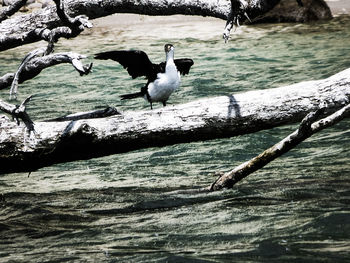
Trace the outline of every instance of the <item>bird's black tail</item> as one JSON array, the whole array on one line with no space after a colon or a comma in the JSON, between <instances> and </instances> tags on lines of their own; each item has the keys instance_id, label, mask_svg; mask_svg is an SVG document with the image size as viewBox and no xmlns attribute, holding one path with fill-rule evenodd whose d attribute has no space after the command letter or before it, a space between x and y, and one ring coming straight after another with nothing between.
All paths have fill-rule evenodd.
<instances>
[{"instance_id":1,"label":"bird's black tail","mask_svg":"<svg viewBox=\"0 0 350 263\"><path fill-rule=\"evenodd\" d=\"M138 93L125 94L120 96L121 98L121 100L130 99L138 98L139 97L143 97L144 95L144 93L142 92L136 92Z\"/></svg>"}]
</instances>

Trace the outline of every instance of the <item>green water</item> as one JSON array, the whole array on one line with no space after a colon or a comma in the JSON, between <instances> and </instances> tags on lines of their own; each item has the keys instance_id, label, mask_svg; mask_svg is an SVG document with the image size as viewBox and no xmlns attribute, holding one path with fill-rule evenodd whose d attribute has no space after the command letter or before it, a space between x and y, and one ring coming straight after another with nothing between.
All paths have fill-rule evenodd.
<instances>
[{"instance_id":1,"label":"green water","mask_svg":"<svg viewBox=\"0 0 350 263\"><path fill-rule=\"evenodd\" d=\"M315 135L287 154L250 176L230 190L214 193L197 193L197 188L210 185L214 179L211 174L220 170L225 171L256 155L293 131L297 124L232 138L147 149L90 160L60 164L40 169L29 176L25 173L9 174L0 176L0 262L251 262L348 262L350 255L350 180L349 176L350 164L350 120L346 120ZM170 42L176 46L176 57L190 57L196 62L189 75L182 78L182 86L168 101L169 106L201 98L257 89L271 88L307 80L324 78L350 67L350 16L342 16L326 22L311 24L271 24L238 28L228 44L222 43L221 32L225 22L215 19L170 21L158 18L143 18L145 23L133 23L116 28L96 26L93 30L73 40L61 40L56 48L56 52L72 50L89 56L86 62L95 62L92 74L80 78L70 65L61 65L45 70L37 77L19 86L19 99L35 94L28 111L34 120L41 120L76 112L90 110L107 106L114 106L123 111L150 108L144 100L119 101L118 95L136 91L145 80L131 80L122 67L111 61L93 61L93 53L116 49L143 49L155 63L164 59L163 45ZM0 75L14 71L26 53L46 43L38 43L0 53ZM1 98L8 98L8 91L1 90Z\"/></svg>"}]
</instances>

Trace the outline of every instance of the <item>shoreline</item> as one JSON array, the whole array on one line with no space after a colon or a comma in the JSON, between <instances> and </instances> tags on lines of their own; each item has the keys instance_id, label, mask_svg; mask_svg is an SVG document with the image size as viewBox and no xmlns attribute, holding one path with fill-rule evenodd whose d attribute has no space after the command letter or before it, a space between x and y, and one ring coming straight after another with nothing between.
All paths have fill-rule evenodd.
<instances>
[{"instance_id":1,"label":"shoreline","mask_svg":"<svg viewBox=\"0 0 350 263\"><path fill-rule=\"evenodd\" d=\"M128 26L141 23L153 23L155 24L164 23L168 24L182 22L201 22L205 21L207 22L211 20L214 21L225 21L220 19L211 17L193 16L178 15L164 16L152 16L135 14L127 13L117 13L104 17L98 18L93 20L95 26L100 27L115 27L116 25L120 27ZM350 0L325 0L331 10L331 12L334 17L346 14L350 14Z\"/></svg>"}]
</instances>

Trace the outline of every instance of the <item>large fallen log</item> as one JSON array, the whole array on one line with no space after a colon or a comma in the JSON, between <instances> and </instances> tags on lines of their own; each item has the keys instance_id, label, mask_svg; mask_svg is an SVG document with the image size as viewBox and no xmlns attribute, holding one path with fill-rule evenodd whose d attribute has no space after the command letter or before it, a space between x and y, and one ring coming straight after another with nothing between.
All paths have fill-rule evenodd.
<instances>
[{"instance_id":1,"label":"large fallen log","mask_svg":"<svg viewBox=\"0 0 350 263\"><path fill-rule=\"evenodd\" d=\"M107 16L116 13L130 13L150 15L172 15L177 14L207 16L228 20L228 24L224 31L226 40L229 36L229 33L233 25L238 25L248 19L253 19L267 12L280 2L280 0L256 0L252 1L236 0L198 0L194 1L190 0L165 0L161 1L155 0L145 0L141 1L135 0L64 0L65 8L70 16L75 17L79 19L78 15L85 15L91 19ZM26 44L42 40L48 40L48 36L51 29L63 26L67 26L63 18L59 19L55 7L52 6L33 13L22 15L12 17L0 23L0 51L5 50ZM82 31L76 30L71 30L74 32L65 32L62 30L66 37L75 37ZM315 14L314 20L324 17ZM309 10L311 5L305 5L303 9ZM318 2L324 0L312 0ZM303 18L302 21L310 21ZM297 0L300 4L303 1ZM289 13L293 10L288 10Z\"/></svg>"},{"instance_id":2,"label":"large fallen log","mask_svg":"<svg viewBox=\"0 0 350 263\"><path fill-rule=\"evenodd\" d=\"M243 93L197 100L189 103L152 110L133 112L129 111L112 117L97 119L77 120L61 122L34 122L35 134L27 132L24 124L19 126L3 116L0 120L0 173L24 171L30 171L56 163L96 157L125 152L148 147L160 146L240 135L258 131L289 123L299 122L309 112L318 109L320 104L327 105L326 114L334 112L348 103L350 98L350 68L324 80L303 82L279 88L251 91Z\"/></svg>"}]
</instances>

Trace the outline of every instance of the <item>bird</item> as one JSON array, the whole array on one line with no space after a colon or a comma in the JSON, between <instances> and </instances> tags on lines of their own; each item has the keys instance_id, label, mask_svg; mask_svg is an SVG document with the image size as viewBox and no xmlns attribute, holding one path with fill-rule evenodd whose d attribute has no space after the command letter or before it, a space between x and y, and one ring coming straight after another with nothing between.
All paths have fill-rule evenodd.
<instances>
[{"instance_id":1,"label":"bird","mask_svg":"<svg viewBox=\"0 0 350 263\"><path fill-rule=\"evenodd\" d=\"M153 109L152 102L161 102L165 106L169 97L180 85L181 80L180 75L184 75L188 74L191 67L194 63L192 59L188 58L174 59L174 53L175 47L171 44L165 44L164 48L166 55L166 61L158 64L155 64L151 62L148 56L144 51L138 50L123 50L102 52L95 55L95 59L99 59L106 60L111 59L118 62L126 69L130 76L134 79L138 77L145 76L148 82L143 86L139 92L121 95L121 100L132 99L142 97L150 103L151 109Z\"/></svg>"}]
</instances>

